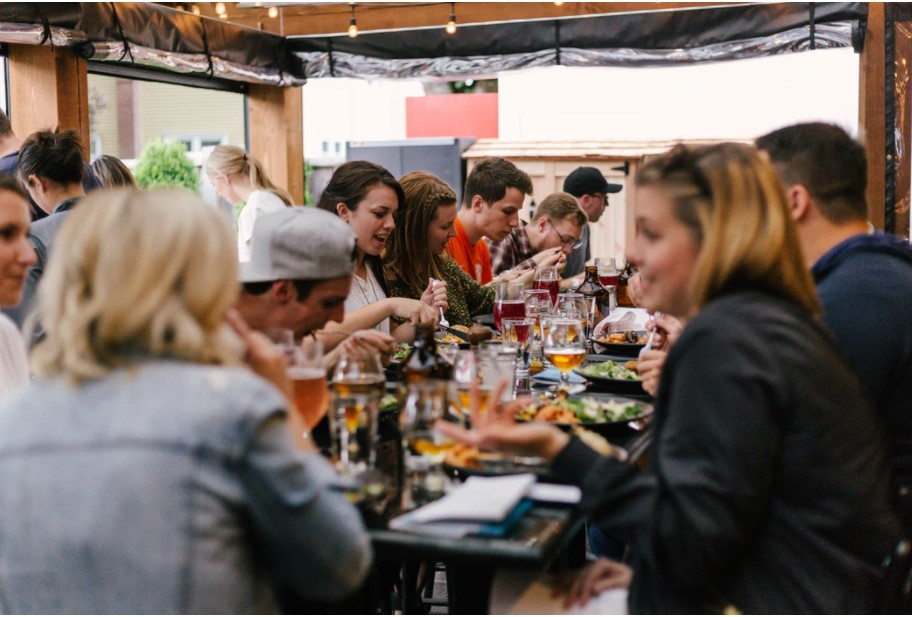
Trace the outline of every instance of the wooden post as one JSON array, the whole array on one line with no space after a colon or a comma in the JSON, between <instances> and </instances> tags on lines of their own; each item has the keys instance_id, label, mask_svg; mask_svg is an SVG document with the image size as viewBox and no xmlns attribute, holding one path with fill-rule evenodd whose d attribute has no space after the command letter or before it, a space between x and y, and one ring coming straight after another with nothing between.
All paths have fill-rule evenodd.
<instances>
[{"instance_id":1,"label":"wooden post","mask_svg":"<svg viewBox=\"0 0 912 617\"><path fill-rule=\"evenodd\" d=\"M904 20L896 20L893 25L895 46L894 73L894 95L896 148L895 159L895 174L894 211L893 215L894 227L892 232L908 238L910 231L910 202L912 202L912 130L912 97L909 92L912 55L912 21Z\"/></svg>"},{"instance_id":2,"label":"wooden post","mask_svg":"<svg viewBox=\"0 0 912 617\"><path fill-rule=\"evenodd\" d=\"M304 199L303 117L301 88L281 88L265 85L250 85L248 93L248 125L250 150L263 164L267 174L273 183L286 189L291 193L295 204L302 204Z\"/></svg>"},{"instance_id":3,"label":"wooden post","mask_svg":"<svg viewBox=\"0 0 912 617\"><path fill-rule=\"evenodd\" d=\"M885 175L886 165L885 115L885 23L883 2L870 2L868 10L868 17L863 50L860 57L859 103L859 136L867 151L868 177L867 203L870 222L879 229L884 229L885 213Z\"/></svg>"},{"instance_id":4,"label":"wooden post","mask_svg":"<svg viewBox=\"0 0 912 617\"><path fill-rule=\"evenodd\" d=\"M36 131L56 127L76 130L84 147L84 155L88 158L90 141L89 127L87 62L68 49L45 46L17 45L9 45L10 117L14 133L21 139Z\"/></svg>"}]
</instances>

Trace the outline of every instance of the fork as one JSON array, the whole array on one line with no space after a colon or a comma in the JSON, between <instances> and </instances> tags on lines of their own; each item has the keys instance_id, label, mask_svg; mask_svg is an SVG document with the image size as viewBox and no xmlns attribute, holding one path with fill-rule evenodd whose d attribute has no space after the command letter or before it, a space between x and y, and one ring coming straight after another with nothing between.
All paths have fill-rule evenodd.
<instances>
[{"instance_id":1,"label":"fork","mask_svg":"<svg viewBox=\"0 0 912 617\"><path fill-rule=\"evenodd\" d=\"M652 344L657 330L657 326L655 326L648 336L645 346L641 349L640 354L644 351L652 349ZM653 314L653 318L654 320L662 317L663 313L660 311L655 311Z\"/></svg>"},{"instance_id":2,"label":"fork","mask_svg":"<svg viewBox=\"0 0 912 617\"><path fill-rule=\"evenodd\" d=\"M441 328L449 329L450 325L448 321L445 317L443 307L439 307L440 318L438 323ZM432 279L432 291L441 281L436 279Z\"/></svg>"}]
</instances>

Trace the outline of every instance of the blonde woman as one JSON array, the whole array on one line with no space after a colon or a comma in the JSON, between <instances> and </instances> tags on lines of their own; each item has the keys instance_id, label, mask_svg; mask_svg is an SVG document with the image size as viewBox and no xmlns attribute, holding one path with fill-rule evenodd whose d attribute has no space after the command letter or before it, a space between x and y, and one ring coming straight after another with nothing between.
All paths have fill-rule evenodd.
<instances>
[{"instance_id":1,"label":"blonde woman","mask_svg":"<svg viewBox=\"0 0 912 617\"><path fill-rule=\"evenodd\" d=\"M237 321L240 338L225 323L238 288L232 233L216 211L188 191L98 192L83 201L62 228L39 294L38 311L46 327L46 338L34 349L32 361L39 383L8 398L0 409L0 571L4 611L50 613L245 613L278 611L271 585L279 583L310 600L338 600L359 586L370 562L369 541L357 512L339 495L327 490L336 475L319 454L296 449L287 421L289 402L283 391L245 369L240 360L245 346L251 363L287 392L281 355Z\"/></svg>"},{"instance_id":2,"label":"blonde woman","mask_svg":"<svg viewBox=\"0 0 912 617\"><path fill-rule=\"evenodd\" d=\"M136 182L129 168L119 159L113 156L107 155L100 155L91 164L91 170L99 180L102 188L110 189L121 188L137 188Z\"/></svg>"},{"instance_id":3,"label":"blonde woman","mask_svg":"<svg viewBox=\"0 0 912 617\"><path fill-rule=\"evenodd\" d=\"M245 203L238 217L238 234L237 241L239 261L250 261L250 243L256 218L264 214L280 210L293 204L291 195L271 182L257 159L237 146L227 145L220 145L215 147L206 162L206 172L218 194L233 204L244 201Z\"/></svg>"},{"instance_id":4,"label":"blonde woman","mask_svg":"<svg viewBox=\"0 0 912 617\"><path fill-rule=\"evenodd\" d=\"M589 566L569 589L567 606L607 587L629 584L630 613L869 613L877 596L881 562L899 538L899 525L890 505L889 472L883 430L829 333L816 320L821 308L804 263L783 190L771 165L748 145L722 144L692 149L680 147L645 164L638 173L635 215L637 234L629 256L640 268L643 307L683 317L688 323L669 353L655 402L654 435L648 472L597 454L578 439L542 423L512 424L512 409L495 408L474 432L450 426L446 431L480 447L539 455L551 461L555 472L581 485L584 502L600 529L631 545L633 580L625 566L604 560Z\"/></svg>"}]
</instances>

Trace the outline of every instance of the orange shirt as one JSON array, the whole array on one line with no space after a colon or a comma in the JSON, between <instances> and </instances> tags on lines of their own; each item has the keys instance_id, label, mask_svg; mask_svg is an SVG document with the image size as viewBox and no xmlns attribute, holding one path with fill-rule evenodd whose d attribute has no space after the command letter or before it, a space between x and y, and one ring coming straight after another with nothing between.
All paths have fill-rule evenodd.
<instances>
[{"instance_id":1,"label":"orange shirt","mask_svg":"<svg viewBox=\"0 0 912 617\"><path fill-rule=\"evenodd\" d=\"M482 285L489 283L493 278L489 251L486 242L479 240L473 246L458 218L454 221L456 236L450 239L446 247L446 252L477 282Z\"/></svg>"}]
</instances>

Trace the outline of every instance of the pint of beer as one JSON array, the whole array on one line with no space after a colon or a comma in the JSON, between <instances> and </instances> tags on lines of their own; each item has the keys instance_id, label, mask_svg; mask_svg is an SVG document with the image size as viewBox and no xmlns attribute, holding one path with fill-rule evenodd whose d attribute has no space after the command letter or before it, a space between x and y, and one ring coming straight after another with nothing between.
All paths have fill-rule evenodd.
<instances>
[{"instance_id":1,"label":"pint of beer","mask_svg":"<svg viewBox=\"0 0 912 617\"><path fill-rule=\"evenodd\" d=\"M320 421L326 412L329 400L329 394L325 369L321 367L289 366L288 373L293 385L295 405L307 428L311 431Z\"/></svg>"},{"instance_id":2,"label":"pint of beer","mask_svg":"<svg viewBox=\"0 0 912 617\"><path fill-rule=\"evenodd\" d=\"M288 364L288 377L292 381L295 405L306 427L311 430L318 424L327 411L329 400L329 394L326 371L323 365L323 351L321 342L311 339L305 339L294 351L293 359Z\"/></svg>"}]
</instances>

